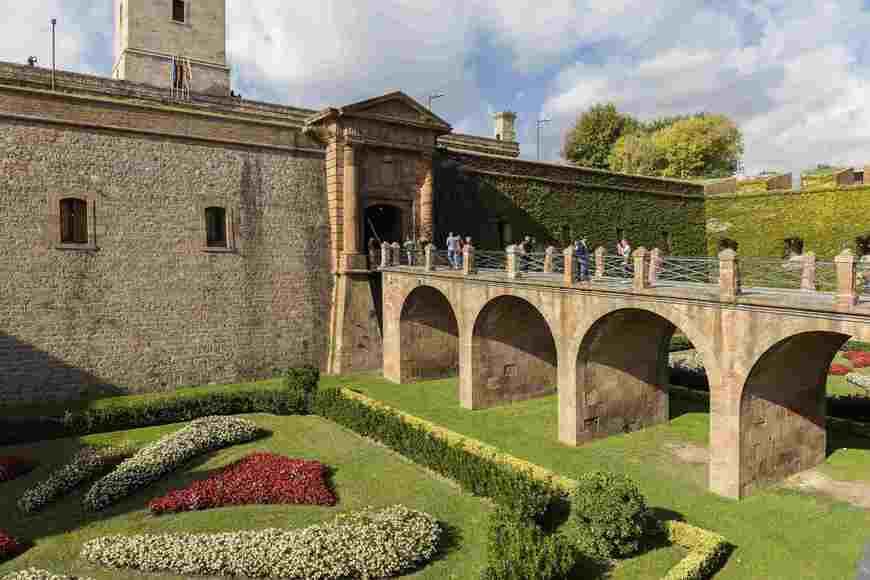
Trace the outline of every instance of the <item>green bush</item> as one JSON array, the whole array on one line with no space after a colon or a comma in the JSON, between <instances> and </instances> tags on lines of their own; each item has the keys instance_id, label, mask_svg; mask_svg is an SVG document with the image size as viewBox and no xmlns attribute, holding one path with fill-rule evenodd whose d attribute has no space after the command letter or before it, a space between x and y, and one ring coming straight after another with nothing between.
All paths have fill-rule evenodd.
<instances>
[{"instance_id":1,"label":"green bush","mask_svg":"<svg viewBox=\"0 0 870 580\"><path fill-rule=\"evenodd\" d=\"M559 533L545 535L542 529L534 522L512 508L499 506L490 517L488 539L488 563L481 576L481 580L555 580L565 578L575 565L578 555L576 549L568 539Z\"/></svg>"},{"instance_id":2,"label":"green bush","mask_svg":"<svg viewBox=\"0 0 870 580\"><path fill-rule=\"evenodd\" d=\"M406 423L396 413L389 410L372 408L361 402L344 396L339 389L328 389L317 392L313 402L313 412L352 430L363 436L373 438L415 462L456 481L464 488L475 495L491 498L498 503L507 506L526 517L541 521L552 504L556 494L549 485L522 471L518 471L466 450L463 444L454 445L434 435L422 427Z\"/></svg>"},{"instance_id":3,"label":"green bush","mask_svg":"<svg viewBox=\"0 0 870 580\"><path fill-rule=\"evenodd\" d=\"M660 523L662 531L666 536L669 543L678 545L690 550L689 554L670 570L663 580L702 580L712 577L721 567L730 553L732 546L720 535L677 521L665 521Z\"/></svg>"},{"instance_id":4,"label":"green bush","mask_svg":"<svg viewBox=\"0 0 870 580\"><path fill-rule=\"evenodd\" d=\"M304 403L304 413L310 413L313 399L318 387L320 376L319 369L310 365L304 365L306 366L283 369L277 369L275 373L283 378L285 387L291 392L294 393L302 399Z\"/></svg>"},{"instance_id":5,"label":"green bush","mask_svg":"<svg viewBox=\"0 0 870 580\"><path fill-rule=\"evenodd\" d=\"M669 352L673 352L687 350L695 348L691 342L686 336L682 335L674 335L671 340L669 348Z\"/></svg>"},{"instance_id":6,"label":"green bush","mask_svg":"<svg viewBox=\"0 0 870 580\"><path fill-rule=\"evenodd\" d=\"M301 391L287 388L280 384L251 384L223 387L193 388L157 394L118 397L97 401L92 408L74 412L68 411L62 418L46 417L23 417L5 416L0 419L0 445L18 443L112 431L188 421L209 415L232 415L246 413L269 413L281 415L299 414L304 411L304 398Z\"/></svg>"},{"instance_id":7,"label":"green bush","mask_svg":"<svg viewBox=\"0 0 870 580\"><path fill-rule=\"evenodd\" d=\"M652 528L653 522L644 498L635 483L626 476L602 471L583 474L578 480L578 485L570 494L570 515L564 530L574 540L581 551L594 558L628 557L638 551L641 538Z\"/></svg>"}]
</instances>

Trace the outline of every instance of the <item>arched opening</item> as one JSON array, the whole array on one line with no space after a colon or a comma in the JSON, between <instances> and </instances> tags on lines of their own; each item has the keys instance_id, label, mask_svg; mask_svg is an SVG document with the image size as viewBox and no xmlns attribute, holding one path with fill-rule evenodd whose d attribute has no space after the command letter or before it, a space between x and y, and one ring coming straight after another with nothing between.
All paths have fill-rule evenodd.
<instances>
[{"instance_id":1,"label":"arched opening","mask_svg":"<svg viewBox=\"0 0 870 580\"><path fill-rule=\"evenodd\" d=\"M672 336L677 328L672 322L653 312L637 309L622 309L610 313L595 322L583 338L577 356L576 374L578 442L634 431L667 421L669 417L668 387L669 381L669 348Z\"/></svg>"},{"instance_id":2,"label":"arched opening","mask_svg":"<svg viewBox=\"0 0 870 580\"><path fill-rule=\"evenodd\" d=\"M404 383L418 380L433 379L456 375L458 371L458 326L454 311L447 299L440 291L428 286L420 286L413 290L406 299L402 308L400 319L400 341L401 361L400 382Z\"/></svg>"},{"instance_id":3,"label":"arched opening","mask_svg":"<svg viewBox=\"0 0 870 580\"><path fill-rule=\"evenodd\" d=\"M777 343L760 356L753 366L742 392L740 410L740 487L742 496L767 483L774 482L823 462L826 455L825 399L828 369L837 351L848 339L847 335L831 332L807 332L794 335Z\"/></svg>"},{"instance_id":4,"label":"arched opening","mask_svg":"<svg viewBox=\"0 0 870 580\"><path fill-rule=\"evenodd\" d=\"M475 321L472 340L472 385L475 408L490 406L501 402L522 400L553 393L557 380L557 355L555 342L547 322L540 312L529 302L513 296L500 296L487 303Z\"/></svg>"},{"instance_id":5,"label":"arched opening","mask_svg":"<svg viewBox=\"0 0 870 580\"><path fill-rule=\"evenodd\" d=\"M364 247L369 248L371 239L379 246L384 242L396 242L403 243L402 210L397 206L382 204L376 204L365 209L365 232Z\"/></svg>"}]
</instances>

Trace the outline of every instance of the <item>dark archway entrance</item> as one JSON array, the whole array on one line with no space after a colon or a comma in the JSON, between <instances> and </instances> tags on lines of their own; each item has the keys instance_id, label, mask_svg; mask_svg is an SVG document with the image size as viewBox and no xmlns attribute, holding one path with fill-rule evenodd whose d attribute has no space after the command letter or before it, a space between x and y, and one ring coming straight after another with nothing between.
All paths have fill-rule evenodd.
<instances>
[{"instance_id":1,"label":"dark archway entrance","mask_svg":"<svg viewBox=\"0 0 870 580\"><path fill-rule=\"evenodd\" d=\"M400 324L401 378L402 383L419 380L434 379L452 376L458 374L458 357L459 337L458 326L454 311L447 299L440 291L428 286L420 286L413 290L407 298L401 312Z\"/></svg>"},{"instance_id":2,"label":"dark archway entrance","mask_svg":"<svg viewBox=\"0 0 870 580\"><path fill-rule=\"evenodd\" d=\"M402 210L398 207L392 205L378 204L366 208L365 213L365 238L364 240L365 248L369 247L370 240L374 239L379 245L385 241L390 243L397 242L401 244L404 240L403 236L402 217Z\"/></svg>"}]
</instances>

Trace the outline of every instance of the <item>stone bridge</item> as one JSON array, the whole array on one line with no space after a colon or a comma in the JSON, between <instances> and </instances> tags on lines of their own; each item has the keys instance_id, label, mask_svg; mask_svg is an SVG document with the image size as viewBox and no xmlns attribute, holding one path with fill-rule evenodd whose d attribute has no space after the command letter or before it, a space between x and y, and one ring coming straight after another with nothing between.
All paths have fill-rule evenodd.
<instances>
[{"instance_id":1,"label":"stone bridge","mask_svg":"<svg viewBox=\"0 0 870 580\"><path fill-rule=\"evenodd\" d=\"M846 251L831 264L833 292L814 291L815 259L801 259L796 278L803 290L747 288L741 286L741 261L732 250L724 250L718 258L667 258L685 271L687 261L704 262L708 284L683 275L684 282L668 282L666 260L641 248L634 253L624 279L608 275L610 259L601 248L595 252L589 281L575 282L575 262L568 249L563 257L548 249L542 268L528 267L533 258L518 256L511 247L495 267L477 269L485 260L468 247L460 270L438 265L440 254L428 248L419 266L401 265L405 252L384 250L383 275L384 376L398 384L459 373L459 399L463 408L474 409L558 392L559 440L572 446L613 434L633 431L668 420L668 349L673 332L680 329L702 355L710 383L709 488L718 494L734 498L744 497L758 487L820 464L826 457L825 390L828 368L838 348L851 337L870 342L870 304L857 291L855 258Z\"/></svg>"}]
</instances>

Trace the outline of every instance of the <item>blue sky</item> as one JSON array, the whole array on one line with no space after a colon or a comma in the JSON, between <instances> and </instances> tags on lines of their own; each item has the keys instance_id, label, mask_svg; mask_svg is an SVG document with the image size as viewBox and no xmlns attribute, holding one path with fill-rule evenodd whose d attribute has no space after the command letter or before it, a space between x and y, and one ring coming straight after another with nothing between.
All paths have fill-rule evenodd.
<instances>
[{"instance_id":1,"label":"blue sky","mask_svg":"<svg viewBox=\"0 0 870 580\"><path fill-rule=\"evenodd\" d=\"M553 121L545 127L542 158L557 161L564 134L580 112L595 102L612 101L622 110L642 118L702 111L728 114L740 125L745 138L747 174L767 170L797 171L822 163L861 165L870 161L870 72L870 8L860 0L825 1L598 0L551 0L547 3L500 0L413 0L289 2L285 0L229 0L228 48L235 90L250 98L313 108L341 105L399 88L424 103L429 92L447 93L432 108L459 132L493 135L492 113L506 109L518 112L518 130L523 158L536 158L535 119L547 117ZM0 24L0 60L23 62L33 53L45 65L49 64L49 18L58 17L58 66L65 69L108 76L112 66L112 0L0 0L5 19Z\"/></svg>"}]
</instances>

